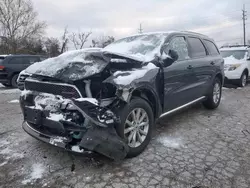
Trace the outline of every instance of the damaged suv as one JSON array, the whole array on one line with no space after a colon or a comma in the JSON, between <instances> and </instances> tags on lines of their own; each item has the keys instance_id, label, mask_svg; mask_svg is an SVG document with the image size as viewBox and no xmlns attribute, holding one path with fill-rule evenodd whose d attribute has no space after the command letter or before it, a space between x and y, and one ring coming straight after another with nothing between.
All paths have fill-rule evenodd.
<instances>
[{"instance_id":1,"label":"damaged suv","mask_svg":"<svg viewBox=\"0 0 250 188\"><path fill-rule=\"evenodd\" d=\"M224 81L224 62L213 40L203 35L189 32L166 32L162 33L150 33L132 36L118 40L103 49L93 48L67 52L59 56L32 65L20 74L19 80L25 85L20 97L20 104L24 116L23 129L33 137L56 146L72 151L79 152L94 151L116 160L136 156L144 150L150 141L155 122L158 118L181 109L197 102L202 102L208 109L216 109L220 103L222 85Z\"/></svg>"}]
</instances>

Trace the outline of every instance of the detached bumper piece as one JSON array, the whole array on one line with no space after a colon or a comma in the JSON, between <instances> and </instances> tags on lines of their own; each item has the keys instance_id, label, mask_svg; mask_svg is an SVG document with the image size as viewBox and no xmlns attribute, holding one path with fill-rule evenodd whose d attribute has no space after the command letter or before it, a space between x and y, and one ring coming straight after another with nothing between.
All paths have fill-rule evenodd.
<instances>
[{"instance_id":1,"label":"detached bumper piece","mask_svg":"<svg viewBox=\"0 0 250 188\"><path fill-rule=\"evenodd\" d=\"M41 109L35 109L24 105L24 103L20 102L23 111L24 117L24 122L22 126L25 131L30 135L37 139L50 144L70 151L74 151L80 153L84 153L84 151L93 151L104 155L115 160L121 160L125 158L128 152L128 147L122 139L118 136L114 127L118 120L113 116L113 120L112 117L113 113L110 111L103 113L101 108L87 101L82 102L74 101L72 102L76 108L83 116L89 125L87 126L80 126L75 123L69 121L63 120L55 121L47 118L49 112ZM72 132L80 132L82 135L81 139L76 142L72 136Z\"/></svg>"}]
</instances>

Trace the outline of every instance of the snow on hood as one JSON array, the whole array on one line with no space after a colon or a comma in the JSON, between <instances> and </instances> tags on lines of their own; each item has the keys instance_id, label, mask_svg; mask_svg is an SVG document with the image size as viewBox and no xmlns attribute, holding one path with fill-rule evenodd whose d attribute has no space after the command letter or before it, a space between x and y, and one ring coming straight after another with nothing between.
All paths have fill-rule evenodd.
<instances>
[{"instance_id":1,"label":"snow on hood","mask_svg":"<svg viewBox=\"0 0 250 188\"><path fill-rule=\"evenodd\" d=\"M114 82L119 85L127 85L131 84L134 80L141 78L149 71L153 69L158 68L153 63L149 63L149 64L145 66L140 69L135 69L131 71L116 71L114 74L115 77Z\"/></svg>"},{"instance_id":2,"label":"snow on hood","mask_svg":"<svg viewBox=\"0 0 250 188\"><path fill-rule=\"evenodd\" d=\"M246 61L245 58L238 60L240 59L236 59L233 55L225 58L224 59L225 65L229 64L227 65L231 64L229 65L234 64L240 64L245 62Z\"/></svg>"},{"instance_id":3,"label":"snow on hood","mask_svg":"<svg viewBox=\"0 0 250 188\"><path fill-rule=\"evenodd\" d=\"M150 33L148 34L136 35L121 39L109 45L103 49L101 50L104 52L108 52L113 53L118 55L121 54L125 55L130 58L132 58L136 60L144 62L148 62L152 61L155 57L156 56L160 56L160 49L163 44L164 44L166 37L170 34L168 33Z\"/></svg>"},{"instance_id":4,"label":"snow on hood","mask_svg":"<svg viewBox=\"0 0 250 188\"><path fill-rule=\"evenodd\" d=\"M52 77L65 80L76 80L84 78L100 72L100 71L104 69L108 62L104 61L105 60L100 57L94 57L89 54L91 54L95 52L99 52L101 48L86 48L86 49L70 51L62 54L57 57L47 59L41 62L38 62L28 67L23 73L34 74Z\"/></svg>"}]
</instances>

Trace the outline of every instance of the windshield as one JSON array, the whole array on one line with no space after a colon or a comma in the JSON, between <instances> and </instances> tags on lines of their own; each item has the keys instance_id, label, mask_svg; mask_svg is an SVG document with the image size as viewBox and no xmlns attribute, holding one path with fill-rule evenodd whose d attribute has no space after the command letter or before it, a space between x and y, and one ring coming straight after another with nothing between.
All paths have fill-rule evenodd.
<instances>
[{"instance_id":1,"label":"windshield","mask_svg":"<svg viewBox=\"0 0 250 188\"><path fill-rule=\"evenodd\" d=\"M231 50L227 51L221 51L221 54L223 58L226 58L232 56L236 59L240 60L245 58L247 54L247 51L245 50Z\"/></svg>"},{"instance_id":2,"label":"windshield","mask_svg":"<svg viewBox=\"0 0 250 188\"><path fill-rule=\"evenodd\" d=\"M121 39L111 44L104 48L104 51L112 52L131 56L139 59L143 61L149 61L153 59L155 55L159 55L160 53L160 48L161 46L164 42L168 34L164 33L159 33L161 34L151 34L134 36Z\"/></svg>"}]
</instances>

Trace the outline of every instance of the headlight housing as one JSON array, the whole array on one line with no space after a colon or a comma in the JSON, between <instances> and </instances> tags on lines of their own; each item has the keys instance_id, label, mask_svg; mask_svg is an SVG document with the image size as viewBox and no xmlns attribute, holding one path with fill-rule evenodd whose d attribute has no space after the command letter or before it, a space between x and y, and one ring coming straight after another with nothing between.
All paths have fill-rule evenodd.
<instances>
[{"instance_id":1,"label":"headlight housing","mask_svg":"<svg viewBox=\"0 0 250 188\"><path fill-rule=\"evenodd\" d=\"M232 64L228 65L228 64L224 66L224 70L233 71L237 69L237 68L241 66L241 64Z\"/></svg>"}]
</instances>

